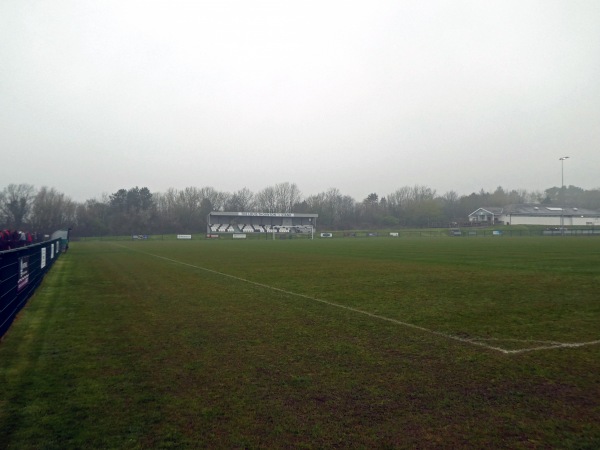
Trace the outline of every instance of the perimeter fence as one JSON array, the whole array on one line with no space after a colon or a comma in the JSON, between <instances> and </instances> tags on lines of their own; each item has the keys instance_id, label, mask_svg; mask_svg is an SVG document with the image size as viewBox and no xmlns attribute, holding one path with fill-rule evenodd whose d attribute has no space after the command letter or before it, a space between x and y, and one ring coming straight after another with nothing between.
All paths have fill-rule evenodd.
<instances>
[{"instance_id":1,"label":"perimeter fence","mask_svg":"<svg viewBox=\"0 0 600 450\"><path fill-rule=\"evenodd\" d=\"M600 236L600 228L596 227L578 228L539 228L527 229L506 227L497 229L483 229L466 227L453 229L409 229L387 230L354 230L350 231L326 230L315 231L313 239L342 238L412 238L461 237L465 238L482 237L496 237L501 236L514 237L565 236ZM209 234L200 232L186 235L169 234L119 235L109 235L93 237L75 237L71 240L88 241L133 241L177 240L185 238L187 240L203 240L208 239L229 240L242 238L247 239L275 240L300 239L312 238L310 234L298 233L214 233Z\"/></svg>"},{"instance_id":2,"label":"perimeter fence","mask_svg":"<svg viewBox=\"0 0 600 450\"><path fill-rule=\"evenodd\" d=\"M61 253L61 239L56 239L16 249L0 252L0 337L6 333L18 313L25 305L40 284L43 278Z\"/></svg>"}]
</instances>

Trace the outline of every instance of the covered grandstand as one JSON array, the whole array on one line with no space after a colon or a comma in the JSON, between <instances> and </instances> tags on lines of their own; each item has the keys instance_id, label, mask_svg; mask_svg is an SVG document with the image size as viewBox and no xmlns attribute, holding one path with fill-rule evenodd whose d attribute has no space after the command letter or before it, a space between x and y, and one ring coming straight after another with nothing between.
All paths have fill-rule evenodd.
<instances>
[{"instance_id":1,"label":"covered grandstand","mask_svg":"<svg viewBox=\"0 0 600 450\"><path fill-rule=\"evenodd\" d=\"M227 212L215 211L208 214L207 222L207 233L211 234L218 233L310 233L315 231L318 214L290 213L235 212Z\"/></svg>"}]
</instances>

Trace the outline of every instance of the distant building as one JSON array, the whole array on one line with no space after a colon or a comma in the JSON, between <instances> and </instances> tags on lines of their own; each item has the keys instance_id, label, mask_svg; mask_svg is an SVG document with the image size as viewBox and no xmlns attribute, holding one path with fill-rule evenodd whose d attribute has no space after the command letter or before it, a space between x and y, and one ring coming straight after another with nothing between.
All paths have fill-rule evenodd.
<instances>
[{"instance_id":1,"label":"distant building","mask_svg":"<svg viewBox=\"0 0 600 450\"><path fill-rule=\"evenodd\" d=\"M498 223L501 215L502 215L503 208L499 207L482 207L469 214L469 222L473 223L482 224L487 224L492 225Z\"/></svg>"},{"instance_id":2,"label":"distant building","mask_svg":"<svg viewBox=\"0 0 600 450\"><path fill-rule=\"evenodd\" d=\"M481 224L523 225L568 226L600 226L600 212L593 210L585 209L574 207L560 207L551 205L531 204L517 204L504 207L482 207L469 214L469 222Z\"/></svg>"}]
</instances>

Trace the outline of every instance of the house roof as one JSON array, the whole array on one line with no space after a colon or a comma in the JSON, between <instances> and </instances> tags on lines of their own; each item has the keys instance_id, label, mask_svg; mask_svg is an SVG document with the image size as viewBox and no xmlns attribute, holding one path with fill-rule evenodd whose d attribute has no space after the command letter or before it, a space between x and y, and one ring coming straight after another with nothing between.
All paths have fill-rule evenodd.
<instances>
[{"instance_id":1,"label":"house roof","mask_svg":"<svg viewBox=\"0 0 600 450\"><path fill-rule=\"evenodd\" d=\"M528 204L513 204L504 208L503 214L508 215L544 216L558 216L556 215L573 216L600 217L600 212L588 209L575 207L564 207L556 205Z\"/></svg>"},{"instance_id":2,"label":"house roof","mask_svg":"<svg viewBox=\"0 0 600 450\"><path fill-rule=\"evenodd\" d=\"M573 216L600 217L599 211L575 207L564 207L552 205L532 204L512 204L505 207L482 207L471 213L469 217L473 216L488 215L501 216L499 215L548 217L557 216Z\"/></svg>"},{"instance_id":3,"label":"house roof","mask_svg":"<svg viewBox=\"0 0 600 450\"><path fill-rule=\"evenodd\" d=\"M484 215L493 215L498 216L502 214L503 212L503 208L501 207L481 207L469 214L469 216Z\"/></svg>"}]
</instances>

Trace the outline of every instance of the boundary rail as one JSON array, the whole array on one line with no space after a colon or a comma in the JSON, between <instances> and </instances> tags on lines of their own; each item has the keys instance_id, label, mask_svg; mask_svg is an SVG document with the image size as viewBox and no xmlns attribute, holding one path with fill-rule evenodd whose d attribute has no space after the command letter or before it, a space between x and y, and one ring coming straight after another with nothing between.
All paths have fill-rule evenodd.
<instances>
[{"instance_id":1,"label":"boundary rail","mask_svg":"<svg viewBox=\"0 0 600 450\"><path fill-rule=\"evenodd\" d=\"M517 229L504 228L492 229L468 228L452 229L393 229L368 231L370 230L332 230L324 229L314 233L314 238L326 238L321 233L328 234L327 238L412 238L461 237L465 238L480 237L496 237L500 236L511 237L569 236L593 236L600 237L600 228L596 227L584 228L570 228L562 230L557 228ZM92 237L81 237L71 238L71 240L88 241L116 241L147 240L177 240L177 234L145 234L143 235L108 235ZM298 233L245 233L247 239L277 240L284 239L310 238L310 235ZM216 238L220 240L229 240L234 239L234 233L210 233L196 232L184 236L191 236L191 240L202 240Z\"/></svg>"},{"instance_id":2,"label":"boundary rail","mask_svg":"<svg viewBox=\"0 0 600 450\"><path fill-rule=\"evenodd\" d=\"M20 248L0 252L0 338L6 333L18 313L25 305L40 284L43 278L64 249L61 245L61 239L56 239Z\"/></svg>"}]
</instances>

